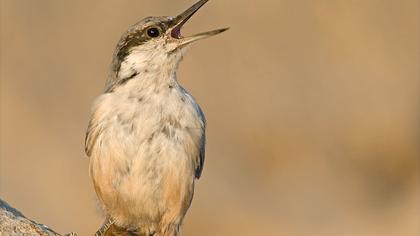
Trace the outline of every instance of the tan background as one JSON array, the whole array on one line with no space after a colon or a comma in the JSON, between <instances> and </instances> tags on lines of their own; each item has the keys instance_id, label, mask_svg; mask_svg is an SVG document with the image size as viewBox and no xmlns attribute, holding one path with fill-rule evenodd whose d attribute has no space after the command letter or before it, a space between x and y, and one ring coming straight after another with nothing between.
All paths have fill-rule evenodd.
<instances>
[{"instance_id":1,"label":"tan background","mask_svg":"<svg viewBox=\"0 0 420 236\"><path fill-rule=\"evenodd\" d=\"M221 1L213 0L194 17L184 31L184 35L231 25L231 30L223 35L199 43L192 48L181 65L179 75L180 81L199 101L208 118L208 140L206 165L183 229L183 235L213 235L346 236L413 236L420 235L419 124L420 3L415 0L319 0L267 0L259 1L243 0ZM101 220L96 210L95 197L87 170L88 161L83 152L84 135L91 101L102 91L114 47L121 34L130 25L148 15L175 15L192 4L194 0L109 0L105 1L61 0L1 0L1 129L0 196L32 218L62 232L76 231L81 235L89 235L97 229Z\"/></svg>"}]
</instances>

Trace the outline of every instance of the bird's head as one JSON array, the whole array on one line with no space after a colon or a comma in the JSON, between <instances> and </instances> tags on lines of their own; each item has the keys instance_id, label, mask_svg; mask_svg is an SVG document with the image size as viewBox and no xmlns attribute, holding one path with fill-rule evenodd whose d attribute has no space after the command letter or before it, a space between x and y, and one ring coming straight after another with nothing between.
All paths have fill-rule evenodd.
<instances>
[{"instance_id":1,"label":"bird's head","mask_svg":"<svg viewBox=\"0 0 420 236\"><path fill-rule=\"evenodd\" d=\"M135 24L127 30L121 38L115 51L112 66L113 80L122 80L144 73L148 73L156 71L174 71L182 57L186 47L193 42L218 34L227 30L226 28L215 30L186 37L182 36L181 31L184 24L190 19L192 15L200 9L208 0L201 0L176 17L148 17Z\"/></svg>"}]
</instances>

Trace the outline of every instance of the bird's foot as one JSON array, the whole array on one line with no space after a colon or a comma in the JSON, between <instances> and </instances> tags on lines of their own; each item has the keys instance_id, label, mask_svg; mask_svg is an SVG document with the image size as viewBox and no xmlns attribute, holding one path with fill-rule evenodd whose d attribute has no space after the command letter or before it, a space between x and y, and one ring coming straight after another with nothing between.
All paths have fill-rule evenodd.
<instances>
[{"instance_id":1,"label":"bird's foot","mask_svg":"<svg viewBox=\"0 0 420 236\"><path fill-rule=\"evenodd\" d=\"M77 233L73 232L71 232L67 234L64 234L64 236L78 236Z\"/></svg>"},{"instance_id":2,"label":"bird's foot","mask_svg":"<svg viewBox=\"0 0 420 236\"><path fill-rule=\"evenodd\" d=\"M107 231L108 231L109 228L113 225L114 221L110 218L108 218L103 224L100 229L98 229L94 235L95 236L105 236Z\"/></svg>"}]
</instances>

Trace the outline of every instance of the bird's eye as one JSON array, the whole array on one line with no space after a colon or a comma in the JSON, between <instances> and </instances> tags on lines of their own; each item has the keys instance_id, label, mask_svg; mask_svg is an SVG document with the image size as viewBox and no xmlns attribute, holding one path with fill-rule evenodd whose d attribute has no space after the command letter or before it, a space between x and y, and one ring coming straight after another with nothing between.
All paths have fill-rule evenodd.
<instances>
[{"instance_id":1,"label":"bird's eye","mask_svg":"<svg viewBox=\"0 0 420 236\"><path fill-rule=\"evenodd\" d=\"M152 28L147 29L147 35L152 38L155 38L159 36L160 34L160 33L159 29L155 27L150 27Z\"/></svg>"}]
</instances>

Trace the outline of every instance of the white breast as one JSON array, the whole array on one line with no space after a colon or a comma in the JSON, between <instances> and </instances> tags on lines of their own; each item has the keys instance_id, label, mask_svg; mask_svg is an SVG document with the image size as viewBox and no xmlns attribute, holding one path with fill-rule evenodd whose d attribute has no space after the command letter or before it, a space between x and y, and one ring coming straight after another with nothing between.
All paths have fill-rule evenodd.
<instances>
[{"instance_id":1,"label":"white breast","mask_svg":"<svg viewBox=\"0 0 420 236\"><path fill-rule=\"evenodd\" d=\"M160 220L164 217L165 209L174 209L174 211L186 211L192 196L195 166L195 161L199 152L199 140L202 135L204 122L197 113L195 100L176 84L172 84L172 89L167 86L152 86L141 92L141 97L132 86L136 86L135 82L130 82L122 89L113 93L103 95L97 99L94 110L94 115L100 124L102 131L96 142L91 155L91 173L97 192L106 209L118 221L125 225L136 222L152 222ZM174 187L177 191L173 195Z\"/></svg>"}]
</instances>

